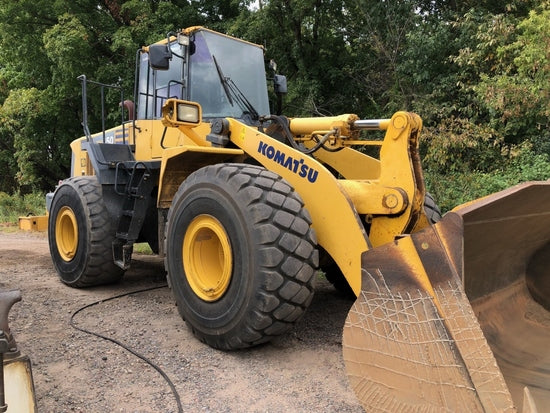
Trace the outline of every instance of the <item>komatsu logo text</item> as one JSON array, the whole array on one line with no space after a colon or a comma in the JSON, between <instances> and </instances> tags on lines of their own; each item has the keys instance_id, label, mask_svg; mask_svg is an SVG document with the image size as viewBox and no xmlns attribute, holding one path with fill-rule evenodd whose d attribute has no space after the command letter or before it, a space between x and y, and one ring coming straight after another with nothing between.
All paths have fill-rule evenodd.
<instances>
[{"instance_id":1,"label":"komatsu logo text","mask_svg":"<svg viewBox=\"0 0 550 413\"><path fill-rule=\"evenodd\" d=\"M258 148L258 152L269 159L277 163L303 178L307 178L309 182L313 183L317 180L318 172L305 163L304 159L295 159L276 149L272 146L260 141Z\"/></svg>"}]
</instances>

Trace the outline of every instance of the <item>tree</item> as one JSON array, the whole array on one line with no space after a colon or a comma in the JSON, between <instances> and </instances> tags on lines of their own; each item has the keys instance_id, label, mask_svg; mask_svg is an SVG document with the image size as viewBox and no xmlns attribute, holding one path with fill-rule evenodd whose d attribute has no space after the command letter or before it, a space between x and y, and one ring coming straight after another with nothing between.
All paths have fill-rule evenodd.
<instances>
[{"instance_id":1,"label":"tree","mask_svg":"<svg viewBox=\"0 0 550 413\"><path fill-rule=\"evenodd\" d=\"M0 0L0 192L47 190L69 173L70 142L81 135L81 87L76 77L81 74L103 83L120 85L128 97L133 93L135 55L139 47L155 42L179 28L201 25L266 46L266 57L274 59L290 83L283 113L290 116L326 115L350 112L365 118L389 117L395 110L411 110L421 114L425 127L421 143L427 179L449 206L465 191L455 182L467 181L473 198L513 181L508 171L522 177L545 177L545 163L550 150L550 135L548 124L550 9L548 0L467 1L429 0L262 0L257 8L252 0L17 0ZM116 107L121 95L107 93L108 106ZM96 99L90 95L92 130L99 129L93 121ZM112 117L110 127L120 120Z\"/></svg>"},{"instance_id":2,"label":"tree","mask_svg":"<svg viewBox=\"0 0 550 413\"><path fill-rule=\"evenodd\" d=\"M59 179L69 176L70 142L83 134L81 127L81 106L80 85L76 77L84 73L90 78L106 83L119 83L125 88L127 96L131 96L134 73L134 60L138 47L157 40L183 24L194 25L206 19L199 17L196 2L181 1L101 0L60 0L53 2L46 0L20 1L0 0L0 115L2 120L0 135L4 144L0 151L0 158L10 152L14 153L13 160L2 164L2 174L13 178L2 180L0 190L13 191L47 190L53 188ZM120 96L112 96L113 101Z\"/></svg>"},{"instance_id":3,"label":"tree","mask_svg":"<svg viewBox=\"0 0 550 413\"><path fill-rule=\"evenodd\" d=\"M540 166L546 162L545 157L538 158L536 165L526 162L530 155L535 154L548 140L539 130L538 139L528 132L527 124L534 121L532 113L517 117L518 111L504 126L496 102L507 94L513 95L515 100L528 98L523 94L517 94L518 85L504 84L502 75L508 73L517 55L517 41L521 24L538 2L517 0L508 2L483 1L479 2L460 2L432 1L419 5L419 14L423 19L407 33L408 46L397 66L407 108L419 113L424 121L424 131L421 138L421 150L429 189L446 208L501 189L518 182L513 176L546 179L548 169ZM532 53L540 59L542 49ZM518 162L524 162L525 169L521 169ZM511 103L506 96L503 101ZM528 108L521 103L518 107Z\"/></svg>"},{"instance_id":4,"label":"tree","mask_svg":"<svg viewBox=\"0 0 550 413\"><path fill-rule=\"evenodd\" d=\"M481 81L475 88L478 95L492 111L494 118L493 122L496 128L502 131L507 142L511 144L519 144L525 141L530 141L537 152L550 154L550 124L549 120L550 110L550 3L545 3L537 10L531 11L528 17L517 25L515 41L501 45L496 49L495 60L502 70L496 72L486 72L482 74Z\"/></svg>"}]
</instances>

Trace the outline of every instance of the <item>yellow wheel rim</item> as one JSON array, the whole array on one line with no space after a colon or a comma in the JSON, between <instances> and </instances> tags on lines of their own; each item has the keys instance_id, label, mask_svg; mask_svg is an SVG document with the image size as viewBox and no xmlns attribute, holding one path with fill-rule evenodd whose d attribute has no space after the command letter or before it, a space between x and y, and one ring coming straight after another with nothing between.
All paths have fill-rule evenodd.
<instances>
[{"instance_id":1,"label":"yellow wheel rim","mask_svg":"<svg viewBox=\"0 0 550 413\"><path fill-rule=\"evenodd\" d=\"M204 301L212 302L221 298L227 290L230 284L232 269L232 254L230 242L226 232L221 223L215 218L209 215L199 215L192 220L185 234L183 244L183 262L187 280L194 293Z\"/></svg>"},{"instance_id":2,"label":"yellow wheel rim","mask_svg":"<svg viewBox=\"0 0 550 413\"><path fill-rule=\"evenodd\" d=\"M72 260L75 256L78 245L78 227L76 217L73 211L70 207L65 206L60 209L55 221L55 233L57 249L62 259L67 262Z\"/></svg>"}]
</instances>

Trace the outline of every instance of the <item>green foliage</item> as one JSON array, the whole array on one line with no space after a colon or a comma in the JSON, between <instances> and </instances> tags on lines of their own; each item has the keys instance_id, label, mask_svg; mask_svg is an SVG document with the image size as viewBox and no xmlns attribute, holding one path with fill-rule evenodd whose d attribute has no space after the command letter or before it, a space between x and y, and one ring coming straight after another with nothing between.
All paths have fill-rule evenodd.
<instances>
[{"instance_id":1,"label":"green foliage","mask_svg":"<svg viewBox=\"0 0 550 413\"><path fill-rule=\"evenodd\" d=\"M95 60L90 58L93 54L93 49L89 41L90 36L86 29L76 16L66 13L58 17L59 22L44 32L43 41L46 54L52 63L52 81L57 87L58 91L67 95L75 94L78 76L83 73L89 73L92 67L92 62Z\"/></svg>"},{"instance_id":2,"label":"green foliage","mask_svg":"<svg viewBox=\"0 0 550 413\"><path fill-rule=\"evenodd\" d=\"M1 169L0 190L28 192L51 189L59 179L67 177L69 173L70 153L69 143L83 134L81 126L81 86L76 77L84 73L89 78L106 83L120 83L125 89L127 97L133 92L134 60L138 47L161 38L182 24L194 25L203 21L198 18L198 9L186 1L102 1L84 0L77 2L66 0L17 1L0 0L0 151ZM108 94L107 99L113 107L117 106L120 95ZM92 116L99 106L92 101L90 111Z\"/></svg>"},{"instance_id":3,"label":"green foliage","mask_svg":"<svg viewBox=\"0 0 550 413\"><path fill-rule=\"evenodd\" d=\"M456 174L472 172L488 172L496 169L505 163L501 140L496 131L487 126L473 124L467 119L451 117L443 120L435 128L426 128L422 135L422 152L424 152L424 166L428 171L440 174Z\"/></svg>"},{"instance_id":4,"label":"green foliage","mask_svg":"<svg viewBox=\"0 0 550 413\"><path fill-rule=\"evenodd\" d=\"M335 29L343 26L342 0L324 3L317 0L284 1L280 0L271 0L252 15L245 11L231 27L231 33L257 43L265 45L270 57L275 59L281 72L287 76L289 81L289 93L285 99L285 114L292 116L303 115L321 115L339 113L350 98L352 93L346 80L345 65L349 58L343 31Z\"/></svg>"},{"instance_id":5,"label":"green foliage","mask_svg":"<svg viewBox=\"0 0 550 413\"><path fill-rule=\"evenodd\" d=\"M505 4L478 3L459 10L445 9L426 17L426 25L419 25L409 32L408 38L411 48L405 52L400 68L412 108L423 117L425 124L421 145L428 187L445 210L526 180L548 178L548 160L550 137L547 119L549 77L548 68L548 25L547 2L533 2L518 1Z\"/></svg>"},{"instance_id":6,"label":"green foliage","mask_svg":"<svg viewBox=\"0 0 550 413\"><path fill-rule=\"evenodd\" d=\"M537 139L542 134L547 141L550 136L549 130L550 124L548 120L550 113L550 51L548 47L550 43L550 9L544 7L539 11L532 11L529 16L518 24L514 41L499 46L495 52L502 70L482 74L480 83L475 88L478 95L492 111L494 118L493 123L504 132L506 141L512 143L519 143L528 140ZM542 149L548 153L548 144Z\"/></svg>"},{"instance_id":7,"label":"green foliage","mask_svg":"<svg viewBox=\"0 0 550 413\"><path fill-rule=\"evenodd\" d=\"M45 201L44 194L40 193L33 193L25 195L16 194L14 195L9 195L4 192L0 192L0 223L4 223L17 224L19 217L31 215L44 215L46 211L45 208Z\"/></svg>"},{"instance_id":8,"label":"green foliage","mask_svg":"<svg viewBox=\"0 0 550 413\"><path fill-rule=\"evenodd\" d=\"M395 110L413 110L425 120L421 147L428 185L445 209L526 179L548 179L548 156L550 152L550 4L548 0L493 0L450 2L443 0L403 0L393 1L361 0L263 0L257 3L250 0L76 0L0 0L0 191L22 194L48 190L69 173L70 142L81 135L81 87L76 77L84 73L89 79L122 86L126 98L133 95L134 59L138 48L156 41L179 28L202 25L266 46L266 57L275 60L288 79L289 91L284 100L284 113L289 116L304 116L355 113L364 118L390 117ZM99 107L94 90L90 90L90 113L92 124ZM107 104L115 108L121 95L108 92Z\"/></svg>"},{"instance_id":9,"label":"green foliage","mask_svg":"<svg viewBox=\"0 0 550 413\"><path fill-rule=\"evenodd\" d=\"M490 171L462 171L453 173L437 172L431 172L427 174L427 186L444 212L464 203L499 191L522 182L538 180L550 180L550 156L536 152L529 143L525 143L513 149L508 162L500 167Z\"/></svg>"}]
</instances>

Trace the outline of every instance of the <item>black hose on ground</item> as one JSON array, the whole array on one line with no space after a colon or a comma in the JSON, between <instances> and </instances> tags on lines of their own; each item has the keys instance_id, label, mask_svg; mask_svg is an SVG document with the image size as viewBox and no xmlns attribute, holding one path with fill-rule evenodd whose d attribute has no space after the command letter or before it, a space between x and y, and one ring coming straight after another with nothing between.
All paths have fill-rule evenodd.
<instances>
[{"instance_id":1,"label":"black hose on ground","mask_svg":"<svg viewBox=\"0 0 550 413\"><path fill-rule=\"evenodd\" d=\"M116 339L85 329L76 325L74 320L75 316L84 310L99 304L134 294L145 292L166 287L167 285L165 284L160 286L151 287L139 290L129 292L91 303L80 308L71 315L69 324L77 330L103 339L111 342L121 347L132 354L151 366L162 376L169 386L175 398L178 408L178 413L183 413L183 409L180 397L173 383L166 373L157 365L144 356Z\"/></svg>"}]
</instances>

